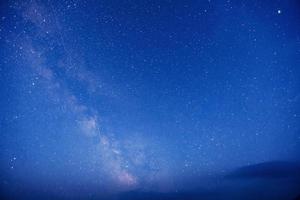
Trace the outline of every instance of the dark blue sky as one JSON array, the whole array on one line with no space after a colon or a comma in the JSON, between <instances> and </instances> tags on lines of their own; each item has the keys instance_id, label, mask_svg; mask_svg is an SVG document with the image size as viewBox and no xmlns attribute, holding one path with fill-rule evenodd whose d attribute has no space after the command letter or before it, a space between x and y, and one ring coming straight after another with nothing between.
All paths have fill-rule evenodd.
<instances>
[{"instance_id":1,"label":"dark blue sky","mask_svg":"<svg viewBox=\"0 0 300 200\"><path fill-rule=\"evenodd\" d=\"M244 166L253 166L254 172L259 162L278 169L274 161L288 162L288 166L298 166L300 150L300 66L300 3L295 0L285 1L224 1L220 0L186 1L12 1L1 1L0 103L1 191L5 196L18 198L26 193L30 200L31 191L71 198L75 195L87 197L139 190L164 193L192 190L201 186L209 190L220 185L233 193L236 183L223 183L227 175ZM295 185L287 184L287 189L282 191L283 196L293 193ZM255 190L266 183L251 183Z\"/></svg>"}]
</instances>

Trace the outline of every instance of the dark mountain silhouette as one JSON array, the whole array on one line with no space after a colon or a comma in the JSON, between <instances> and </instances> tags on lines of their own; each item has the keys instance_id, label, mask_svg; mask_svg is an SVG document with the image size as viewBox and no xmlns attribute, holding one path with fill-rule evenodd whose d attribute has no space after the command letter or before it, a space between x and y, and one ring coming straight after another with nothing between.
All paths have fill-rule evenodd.
<instances>
[{"instance_id":1,"label":"dark mountain silhouette","mask_svg":"<svg viewBox=\"0 0 300 200\"><path fill-rule=\"evenodd\" d=\"M183 200L181 199L190 200L197 200L201 199L205 200L216 199L222 199L220 195L216 192L208 191L201 189L197 189L197 190L186 192L177 192L165 193L155 192L135 191L125 192L120 194L118 199L123 200Z\"/></svg>"},{"instance_id":2,"label":"dark mountain silhouette","mask_svg":"<svg viewBox=\"0 0 300 200\"><path fill-rule=\"evenodd\" d=\"M271 161L237 168L228 174L217 178L220 183L216 185L208 190L203 188L199 185L198 189L193 189L192 191L172 193L144 192L139 190L121 193L118 199L123 200L178 200L182 199L187 200L216 200L239 199L250 200L255 199L268 200L270 199L275 200L279 200L283 199L288 200L300 200L300 196L297 196L300 189L300 163L296 162L278 161ZM197 184L197 180L195 180L195 184Z\"/></svg>"},{"instance_id":3,"label":"dark mountain silhouette","mask_svg":"<svg viewBox=\"0 0 300 200\"><path fill-rule=\"evenodd\" d=\"M37 199L82 200L86 199L97 200L103 199L110 200L221 200L236 199L251 200L255 199L266 200L300 200L300 162L271 161L237 168L225 176L215 176L213 180L196 178L188 183L193 187L193 189L176 192L168 192L146 191L142 189L111 194L99 191L91 195L82 193L82 191L78 191L78 196L75 189L72 197L67 197L58 195L53 191L29 191L23 189L17 194L7 191L3 191L0 194L0 199L24 199L39 200ZM207 181L216 182L209 187L207 187Z\"/></svg>"},{"instance_id":4,"label":"dark mountain silhouette","mask_svg":"<svg viewBox=\"0 0 300 200\"><path fill-rule=\"evenodd\" d=\"M295 200L300 200L300 193L298 196L293 199Z\"/></svg>"},{"instance_id":5,"label":"dark mountain silhouette","mask_svg":"<svg viewBox=\"0 0 300 200\"><path fill-rule=\"evenodd\" d=\"M271 161L273 162L268 162L247 166L242 167L235 170L226 176L226 178L234 179L236 178L243 179L260 178L264 179L285 178L289 178L298 179L300 182L300 163L296 162L276 161Z\"/></svg>"}]
</instances>

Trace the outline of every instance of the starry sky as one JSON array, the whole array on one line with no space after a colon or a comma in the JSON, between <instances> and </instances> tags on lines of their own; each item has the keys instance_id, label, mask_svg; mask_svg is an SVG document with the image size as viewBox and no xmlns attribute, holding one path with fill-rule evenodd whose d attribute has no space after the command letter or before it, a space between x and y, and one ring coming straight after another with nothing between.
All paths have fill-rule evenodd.
<instances>
[{"instance_id":1,"label":"starry sky","mask_svg":"<svg viewBox=\"0 0 300 200\"><path fill-rule=\"evenodd\" d=\"M10 0L0 2L0 137L0 192L6 199L76 199L97 199L101 197L117 199L157 199L162 197L170 199L202 197L200 199L245 199L249 197L244 189L249 187L252 194L261 194L261 186L265 186L265 200L275 194L286 199L294 198L300 190L300 75L300 2L296 0L252 0L248 1L228 0L195 0L181 1L173 0L150 1L131 0L125 1L29 0ZM279 191L275 186L284 183L285 187Z\"/></svg>"}]
</instances>

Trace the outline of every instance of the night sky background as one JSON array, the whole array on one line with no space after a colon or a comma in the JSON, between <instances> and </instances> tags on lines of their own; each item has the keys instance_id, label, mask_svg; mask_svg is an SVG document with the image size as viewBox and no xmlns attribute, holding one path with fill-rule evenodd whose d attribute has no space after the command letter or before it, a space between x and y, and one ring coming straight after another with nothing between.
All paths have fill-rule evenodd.
<instances>
[{"instance_id":1,"label":"night sky background","mask_svg":"<svg viewBox=\"0 0 300 200\"><path fill-rule=\"evenodd\" d=\"M117 199L121 200L152 199L295 199L300 198L300 150L300 1L294 0L203 0L115 1L111 0L87 1L58 0L48 1L10 1L2 0L0 4L0 157L0 199Z\"/></svg>"}]
</instances>

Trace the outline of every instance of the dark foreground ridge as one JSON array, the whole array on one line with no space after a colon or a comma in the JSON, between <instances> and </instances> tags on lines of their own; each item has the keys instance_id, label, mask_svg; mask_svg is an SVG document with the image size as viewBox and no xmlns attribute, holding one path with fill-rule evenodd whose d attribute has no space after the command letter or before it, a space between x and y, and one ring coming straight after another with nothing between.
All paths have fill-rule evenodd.
<instances>
[{"instance_id":1,"label":"dark foreground ridge","mask_svg":"<svg viewBox=\"0 0 300 200\"><path fill-rule=\"evenodd\" d=\"M70 197L66 197L59 195L54 192L38 191L29 191L23 188L11 188L9 190L1 190L1 200L12 199L24 199L35 200L39 199L50 200L82 200L87 199L98 200L102 199L113 200L200 200L229 200L233 199L254 200L300 200L300 163L296 162L272 161L245 166L235 169L224 176L220 176L216 178L218 184L208 189L204 187L206 185L201 181L195 181L195 184L199 184L199 188L187 191L162 193L164 192L147 191L140 189L118 193L119 194L109 195L103 193L84 195L78 191L78 195L74 194Z\"/></svg>"}]
</instances>

